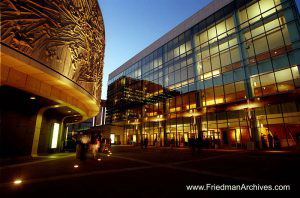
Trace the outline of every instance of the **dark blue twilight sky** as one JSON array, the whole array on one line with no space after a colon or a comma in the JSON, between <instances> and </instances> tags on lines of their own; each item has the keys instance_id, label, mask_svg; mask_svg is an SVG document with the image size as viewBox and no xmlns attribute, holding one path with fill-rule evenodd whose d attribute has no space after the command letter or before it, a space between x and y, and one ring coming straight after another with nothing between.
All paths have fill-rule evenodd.
<instances>
[{"instance_id":1,"label":"dark blue twilight sky","mask_svg":"<svg viewBox=\"0 0 300 198\"><path fill-rule=\"evenodd\" d=\"M180 23L211 2L213 0L98 0L104 20L106 37L106 43L104 63L104 71L102 93L102 99L106 99L108 75L114 70L152 43ZM300 10L300 0L295 0L298 6Z\"/></svg>"},{"instance_id":2,"label":"dark blue twilight sky","mask_svg":"<svg viewBox=\"0 0 300 198\"><path fill-rule=\"evenodd\" d=\"M106 42L104 65L104 71L102 93L102 99L106 99L108 75L114 70L159 38L177 25L209 3L212 0L98 0L101 8L105 26Z\"/></svg>"}]
</instances>

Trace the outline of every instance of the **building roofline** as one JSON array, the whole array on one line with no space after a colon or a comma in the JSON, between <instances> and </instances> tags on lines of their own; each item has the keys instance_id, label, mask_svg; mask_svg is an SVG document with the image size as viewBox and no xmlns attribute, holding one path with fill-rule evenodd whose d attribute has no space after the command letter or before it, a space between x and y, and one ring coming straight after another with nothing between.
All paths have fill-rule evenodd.
<instances>
[{"instance_id":1,"label":"building roofline","mask_svg":"<svg viewBox=\"0 0 300 198\"><path fill-rule=\"evenodd\" d=\"M203 8L201 9L190 17L185 20L175 27L144 49L127 61L122 65L109 74L109 80L116 76L120 73L124 71L139 60L153 52L155 50L167 43L174 38L192 27L201 21L213 14L221 8L227 5L233 1L235 0L213 0L213 1Z\"/></svg>"}]
</instances>

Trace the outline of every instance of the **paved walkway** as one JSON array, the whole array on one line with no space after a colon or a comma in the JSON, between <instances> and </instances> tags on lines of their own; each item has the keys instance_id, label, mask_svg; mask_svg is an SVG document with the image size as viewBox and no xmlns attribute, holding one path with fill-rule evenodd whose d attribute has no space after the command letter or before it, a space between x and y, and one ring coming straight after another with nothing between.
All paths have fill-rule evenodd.
<instances>
[{"instance_id":1,"label":"paved walkway","mask_svg":"<svg viewBox=\"0 0 300 198\"><path fill-rule=\"evenodd\" d=\"M17 197L21 196L30 197L54 197L64 197L97 196L118 197L122 196L131 197L167 197L188 196L193 194L200 195L206 195L212 197L217 194L211 191L187 191L186 185L227 184L225 185L240 184L260 184L275 185L280 184L291 185L291 190L296 191L299 187L299 179L296 174L299 170L300 164L299 154L292 152L247 152L240 150L204 150L199 153L194 153L187 149L159 149L151 148L141 150L141 147L128 147L116 146L112 148L112 156L101 154L98 158L102 160L88 159L82 162L75 159L75 153L70 153L56 154L32 159L28 161L19 161L13 164L7 163L0 166L0 193L5 197ZM18 179L23 181L17 185L13 183Z\"/></svg>"}]
</instances>

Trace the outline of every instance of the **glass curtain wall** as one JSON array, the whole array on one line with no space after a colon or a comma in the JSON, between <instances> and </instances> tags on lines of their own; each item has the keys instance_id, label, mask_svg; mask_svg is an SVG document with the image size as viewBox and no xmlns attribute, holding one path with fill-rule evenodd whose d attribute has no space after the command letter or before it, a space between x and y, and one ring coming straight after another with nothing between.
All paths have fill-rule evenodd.
<instances>
[{"instance_id":1,"label":"glass curtain wall","mask_svg":"<svg viewBox=\"0 0 300 198\"><path fill-rule=\"evenodd\" d=\"M139 106L127 106L122 110L110 110L108 116L111 121L123 122L127 134L137 134L137 139L143 139L148 138L150 145L164 145L187 146L190 138L202 137L205 146L213 148L222 147L246 147L249 142L256 142L260 148L286 147L299 144L300 122L298 95L284 103L273 100L279 95L288 95L295 92L300 86L300 39L299 14L294 1L290 0L262 0L258 1L238 1L230 4L172 40L139 61L109 81L108 96L112 108L119 101L134 102ZM128 124L128 121L137 125Z\"/></svg>"}]
</instances>

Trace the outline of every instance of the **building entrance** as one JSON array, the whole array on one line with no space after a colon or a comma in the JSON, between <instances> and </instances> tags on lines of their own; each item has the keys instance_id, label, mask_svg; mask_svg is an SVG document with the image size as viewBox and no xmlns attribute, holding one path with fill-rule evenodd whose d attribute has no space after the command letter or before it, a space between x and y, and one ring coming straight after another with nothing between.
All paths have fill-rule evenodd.
<instances>
[{"instance_id":1,"label":"building entrance","mask_svg":"<svg viewBox=\"0 0 300 198\"><path fill-rule=\"evenodd\" d=\"M203 145L203 147L210 148L215 148L220 146L220 132L215 131L213 130L210 130L206 131L201 131L200 133L202 137Z\"/></svg>"}]
</instances>

